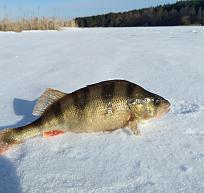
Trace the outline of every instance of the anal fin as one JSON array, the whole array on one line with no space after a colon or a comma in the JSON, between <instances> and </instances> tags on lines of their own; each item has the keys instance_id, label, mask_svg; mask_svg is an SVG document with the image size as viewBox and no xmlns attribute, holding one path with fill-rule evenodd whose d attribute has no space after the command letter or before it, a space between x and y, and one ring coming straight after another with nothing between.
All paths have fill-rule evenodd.
<instances>
[{"instance_id":1,"label":"anal fin","mask_svg":"<svg viewBox=\"0 0 204 193\"><path fill-rule=\"evenodd\" d=\"M43 137L48 138L46 137L51 137L62 134L65 132L58 130L53 130L51 131L43 132Z\"/></svg>"}]
</instances>

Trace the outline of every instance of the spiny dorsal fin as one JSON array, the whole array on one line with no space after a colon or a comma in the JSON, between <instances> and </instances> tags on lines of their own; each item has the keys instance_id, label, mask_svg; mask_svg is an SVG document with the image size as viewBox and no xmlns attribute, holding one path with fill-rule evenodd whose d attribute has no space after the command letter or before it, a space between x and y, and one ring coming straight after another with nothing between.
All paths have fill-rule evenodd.
<instances>
[{"instance_id":1,"label":"spiny dorsal fin","mask_svg":"<svg viewBox=\"0 0 204 193\"><path fill-rule=\"evenodd\" d=\"M45 90L45 91L40 97L37 102L35 106L32 114L35 116L41 116L48 107L55 102L66 95L67 94L60 91L49 88Z\"/></svg>"}]
</instances>

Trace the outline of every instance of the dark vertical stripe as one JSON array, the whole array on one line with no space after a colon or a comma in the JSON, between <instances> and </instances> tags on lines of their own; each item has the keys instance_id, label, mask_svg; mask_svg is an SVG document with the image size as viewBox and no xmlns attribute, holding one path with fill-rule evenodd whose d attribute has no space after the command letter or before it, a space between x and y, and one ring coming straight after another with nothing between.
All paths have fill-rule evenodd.
<instances>
[{"instance_id":1,"label":"dark vertical stripe","mask_svg":"<svg viewBox=\"0 0 204 193\"><path fill-rule=\"evenodd\" d=\"M73 93L72 97L73 95L73 100L75 107L79 110L83 111L89 102L89 100L90 92L89 87L87 87L82 89L81 89L77 91L74 93Z\"/></svg>"},{"instance_id":2,"label":"dark vertical stripe","mask_svg":"<svg viewBox=\"0 0 204 193\"><path fill-rule=\"evenodd\" d=\"M132 99L134 96L135 85L131 83L128 83L126 89L126 95L127 99Z\"/></svg>"},{"instance_id":3,"label":"dark vertical stripe","mask_svg":"<svg viewBox=\"0 0 204 193\"><path fill-rule=\"evenodd\" d=\"M104 102L108 102L106 101L112 102L112 100L114 96L115 87L115 83L113 82L112 82L108 84L105 84L102 86L101 97Z\"/></svg>"},{"instance_id":4,"label":"dark vertical stripe","mask_svg":"<svg viewBox=\"0 0 204 193\"><path fill-rule=\"evenodd\" d=\"M63 112L61 106L60 101L55 102L52 106L51 104L51 109L53 113L57 119L60 124L64 123L65 121L64 122Z\"/></svg>"},{"instance_id":5,"label":"dark vertical stripe","mask_svg":"<svg viewBox=\"0 0 204 193\"><path fill-rule=\"evenodd\" d=\"M103 102L104 102L106 109L106 114L112 114L113 112L113 100L115 92L115 82L110 82L112 83L105 84L102 86L101 97Z\"/></svg>"}]
</instances>

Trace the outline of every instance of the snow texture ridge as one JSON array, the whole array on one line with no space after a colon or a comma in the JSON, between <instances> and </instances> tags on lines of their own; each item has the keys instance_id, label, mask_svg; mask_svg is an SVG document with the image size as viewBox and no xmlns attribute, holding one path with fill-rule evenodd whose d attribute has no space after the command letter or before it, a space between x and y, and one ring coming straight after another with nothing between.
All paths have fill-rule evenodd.
<instances>
[{"instance_id":1,"label":"snow texture ridge","mask_svg":"<svg viewBox=\"0 0 204 193\"><path fill-rule=\"evenodd\" d=\"M12 33L0 33L0 83L1 87L0 98L0 130L10 127L17 127L35 120L32 111L37 99L46 88L54 88L68 93L90 84L109 79L126 79L140 85L146 89L162 96L172 102L171 110L164 118L140 125L142 136L135 136L126 128L110 133L77 134L69 133L47 139L40 137L34 138L19 146L0 158L0 193L113 193L204 193L204 92L203 88L204 82L204 56L203 52L204 38L204 27L193 27L113 28L68 29L59 32L51 31Z\"/></svg>"}]
</instances>

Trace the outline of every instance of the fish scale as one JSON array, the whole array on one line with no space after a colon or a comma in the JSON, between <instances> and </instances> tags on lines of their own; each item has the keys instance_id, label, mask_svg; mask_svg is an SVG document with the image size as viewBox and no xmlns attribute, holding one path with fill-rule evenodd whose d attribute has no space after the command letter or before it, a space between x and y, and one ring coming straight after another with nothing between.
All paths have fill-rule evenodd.
<instances>
[{"instance_id":1,"label":"fish scale","mask_svg":"<svg viewBox=\"0 0 204 193\"><path fill-rule=\"evenodd\" d=\"M26 139L40 135L47 136L52 136L66 132L76 132L74 133L90 132L111 131L128 126L136 135L140 134L137 123L144 119L146 120L154 118L164 114L169 110L170 103L165 99L148 91L141 87L131 82L124 80L110 80L87 86L76 91L68 94L52 89L47 89L39 99L34 109L33 114L39 116L37 120L30 124L22 127L10 129L0 133L0 153L17 144L21 143ZM160 102L157 105L155 101Z\"/></svg>"}]
</instances>

